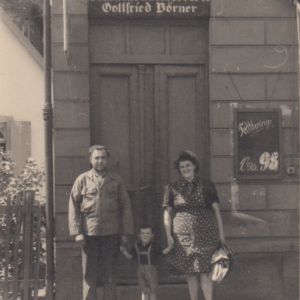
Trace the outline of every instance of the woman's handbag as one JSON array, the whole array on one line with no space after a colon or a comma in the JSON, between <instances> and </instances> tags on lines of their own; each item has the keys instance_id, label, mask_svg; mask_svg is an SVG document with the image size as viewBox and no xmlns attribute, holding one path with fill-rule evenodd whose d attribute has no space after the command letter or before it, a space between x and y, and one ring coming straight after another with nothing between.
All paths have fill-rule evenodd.
<instances>
[{"instance_id":1,"label":"woman's handbag","mask_svg":"<svg viewBox=\"0 0 300 300\"><path fill-rule=\"evenodd\" d=\"M211 262L211 269L210 276L211 280L218 283L222 281L228 274L231 269L232 269L233 261L232 251L225 245L221 245L215 252L212 257Z\"/></svg>"}]
</instances>

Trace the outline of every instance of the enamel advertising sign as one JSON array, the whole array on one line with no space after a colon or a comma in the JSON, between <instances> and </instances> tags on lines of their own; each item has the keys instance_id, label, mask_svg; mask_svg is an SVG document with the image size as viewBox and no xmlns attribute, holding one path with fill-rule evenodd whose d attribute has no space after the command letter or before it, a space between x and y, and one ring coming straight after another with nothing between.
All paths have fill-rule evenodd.
<instances>
[{"instance_id":1,"label":"enamel advertising sign","mask_svg":"<svg viewBox=\"0 0 300 300\"><path fill-rule=\"evenodd\" d=\"M282 160L281 149L281 116L279 110L270 111L248 110L237 110L235 116L235 134L236 138L235 143L235 171L237 179L275 179L281 177Z\"/></svg>"}]
</instances>

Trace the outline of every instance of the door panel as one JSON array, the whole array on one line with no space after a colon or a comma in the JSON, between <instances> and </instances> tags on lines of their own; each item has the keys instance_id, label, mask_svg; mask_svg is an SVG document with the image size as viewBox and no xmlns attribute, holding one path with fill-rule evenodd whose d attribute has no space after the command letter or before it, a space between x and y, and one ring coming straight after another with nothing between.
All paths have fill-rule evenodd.
<instances>
[{"instance_id":1,"label":"door panel","mask_svg":"<svg viewBox=\"0 0 300 300\"><path fill-rule=\"evenodd\" d=\"M104 144L110 147L112 151L112 168L120 174L125 181L127 185L135 185L137 178L137 174L135 174L134 166L131 162L138 154L138 133L137 129L138 111L138 95L137 91L138 81L138 76L136 68L130 66L114 67L99 66L101 67L95 67L92 71L92 88L94 100L91 107L92 125L92 139L93 143Z\"/></svg>"},{"instance_id":2,"label":"door panel","mask_svg":"<svg viewBox=\"0 0 300 300\"><path fill-rule=\"evenodd\" d=\"M126 184L131 197L134 215L134 222L136 226L136 230L144 222L151 222L152 210L152 206L154 187L153 183L154 179L154 147L153 88L153 67L142 65L129 66L131 65L113 66L109 66L95 66L92 70L92 75L91 88L93 95L93 100L91 108L92 134L92 143L96 144L105 144L110 148L112 153L111 162L111 168L116 172L121 175Z\"/></svg>"},{"instance_id":3,"label":"door panel","mask_svg":"<svg viewBox=\"0 0 300 300\"><path fill-rule=\"evenodd\" d=\"M206 86L204 73L205 71L203 66L157 66L155 71L156 105L156 122L160 132L157 136L157 143L159 146L158 153L157 168L160 174L159 179L161 185L175 179L177 175L173 166L173 162L177 157L180 150L189 149L193 151L198 155L200 162L200 170L202 175L206 176L209 174L208 159L208 108Z\"/></svg>"},{"instance_id":4,"label":"door panel","mask_svg":"<svg viewBox=\"0 0 300 300\"><path fill-rule=\"evenodd\" d=\"M133 212L133 216L135 227L135 234L145 215L143 207L147 205L144 194L148 191L146 178L143 172L148 167L142 162L145 160L143 151L144 147L149 147L142 139L145 131L144 120L149 108L145 103L154 103L149 98L150 91L147 83L147 79L151 81L152 73L144 67L126 65L118 66L109 66L101 65L92 67L91 89L93 96L91 108L92 134L92 144L106 144L111 150L110 167L117 173L122 176L129 191ZM120 258L119 269L119 282L129 282L135 278L135 273L124 258ZM148 157L151 157L151 153L147 153Z\"/></svg>"}]
</instances>

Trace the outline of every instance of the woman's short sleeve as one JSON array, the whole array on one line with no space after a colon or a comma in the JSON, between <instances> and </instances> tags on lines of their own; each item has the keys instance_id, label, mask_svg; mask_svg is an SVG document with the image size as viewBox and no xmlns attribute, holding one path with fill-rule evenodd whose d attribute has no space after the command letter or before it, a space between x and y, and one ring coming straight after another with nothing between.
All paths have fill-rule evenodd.
<instances>
[{"instance_id":1,"label":"woman's short sleeve","mask_svg":"<svg viewBox=\"0 0 300 300\"><path fill-rule=\"evenodd\" d=\"M163 201L163 205L164 209L166 207L173 207L174 205L174 200L172 192L171 187L172 186L168 185L166 187L165 185L164 192Z\"/></svg>"},{"instance_id":2,"label":"woman's short sleeve","mask_svg":"<svg viewBox=\"0 0 300 300\"><path fill-rule=\"evenodd\" d=\"M214 202L219 203L219 199L216 188L213 182L209 181L208 180L205 184L205 200L207 207L211 207Z\"/></svg>"}]
</instances>

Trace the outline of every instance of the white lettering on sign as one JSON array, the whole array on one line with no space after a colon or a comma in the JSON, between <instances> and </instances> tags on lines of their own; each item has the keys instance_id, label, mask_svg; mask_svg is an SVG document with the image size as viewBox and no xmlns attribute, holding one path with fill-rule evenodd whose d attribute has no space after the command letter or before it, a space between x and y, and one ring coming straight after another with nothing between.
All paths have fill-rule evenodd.
<instances>
[{"instance_id":1,"label":"white lettering on sign","mask_svg":"<svg viewBox=\"0 0 300 300\"><path fill-rule=\"evenodd\" d=\"M244 172L247 171L251 171L253 172L258 171L258 167L256 163L251 161L249 156L245 157L241 160L240 165L240 171Z\"/></svg>"},{"instance_id":2,"label":"white lettering on sign","mask_svg":"<svg viewBox=\"0 0 300 300\"><path fill-rule=\"evenodd\" d=\"M176 2L201 2L208 3L212 0L161 0L159 1L169 3ZM119 0L89 0L89 2L94 3L103 3L114 2L121 1ZM150 2L154 2L157 0L147 0ZM146 2L146 0L140 0L140 2ZM133 0L126 0L129 2L133 2Z\"/></svg>"},{"instance_id":3,"label":"white lettering on sign","mask_svg":"<svg viewBox=\"0 0 300 300\"><path fill-rule=\"evenodd\" d=\"M132 4L129 2L125 2L114 4L113 4L109 2L106 2L102 4L102 8L103 12L108 13L112 13L125 14L130 15L128 14L145 13L150 13L152 9L151 5L147 2L145 2L141 4L140 3Z\"/></svg>"},{"instance_id":4,"label":"white lettering on sign","mask_svg":"<svg viewBox=\"0 0 300 300\"><path fill-rule=\"evenodd\" d=\"M249 121L243 121L238 124L238 130L240 134L240 137L249 135L250 134L256 133L264 129L268 129L272 127L273 123L272 124L272 120L261 120L255 123L251 120Z\"/></svg>"},{"instance_id":5,"label":"white lettering on sign","mask_svg":"<svg viewBox=\"0 0 300 300\"><path fill-rule=\"evenodd\" d=\"M278 171L279 167L279 154L278 152L274 152L270 154L269 152L264 152L260 155L259 160L259 162L260 166L258 166L256 162L251 161L251 160L250 156L247 156L243 157L239 164L239 168L241 172L254 172L259 171L264 172L269 170L272 171Z\"/></svg>"},{"instance_id":6,"label":"white lettering on sign","mask_svg":"<svg viewBox=\"0 0 300 300\"><path fill-rule=\"evenodd\" d=\"M156 2L156 11L158 14L165 13L195 13L197 10L197 6L193 5L177 5L161 2Z\"/></svg>"},{"instance_id":7,"label":"white lettering on sign","mask_svg":"<svg viewBox=\"0 0 300 300\"><path fill-rule=\"evenodd\" d=\"M273 171L277 171L279 166L279 160L278 162L279 154L278 152L273 152L271 155L269 152L265 152L263 153L262 153L259 159L259 163L261 164L260 170L262 171L266 171L268 169Z\"/></svg>"},{"instance_id":8,"label":"white lettering on sign","mask_svg":"<svg viewBox=\"0 0 300 300\"><path fill-rule=\"evenodd\" d=\"M104 14L111 14L130 15L143 14L172 15L191 15L189 14L195 15L201 13L200 9L203 9L200 3L210 2L210 0L99 0L99 3L101 3L101 9ZM89 0L92 2L97 2L97 0L93 1Z\"/></svg>"}]
</instances>

